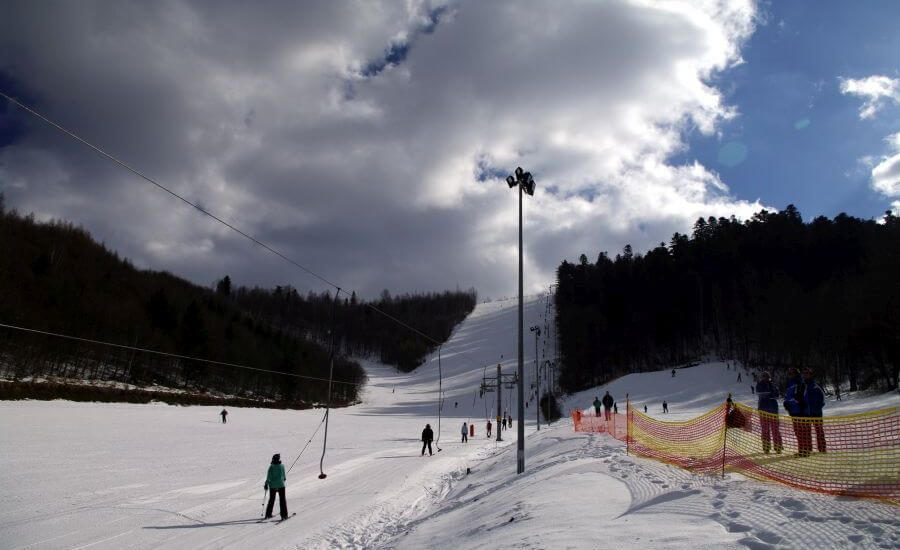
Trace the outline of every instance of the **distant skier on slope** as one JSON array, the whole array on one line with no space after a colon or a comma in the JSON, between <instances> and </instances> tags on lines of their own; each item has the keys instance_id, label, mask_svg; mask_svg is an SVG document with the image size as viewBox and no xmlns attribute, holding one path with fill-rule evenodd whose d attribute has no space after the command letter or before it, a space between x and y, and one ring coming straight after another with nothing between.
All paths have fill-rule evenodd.
<instances>
[{"instance_id":1,"label":"distant skier on slope","mask_svg":"<svg viewBox=\"0 0 900 550\"><path fill-rule=\"evenodd\" d=\"M421 456L424 456L426 445L430 456L434 455L433 454L431 445L433 440L434 435L429 423L427 424L422 433L422 439L423 445L422 449Z\"/></svg>"},{"instance_id":2,"label":"distant skier on slope","mask_svg":"<svg viewBox=\"0 0 900 550\"><path fill-rule=\"evenodd\" d=\"M664 400L662 405L664 414L665 413L668 413L668 406L667 401Z\"/></svg>"},{"instance_id":3,"label":"distant skier on slope","mask_svg":"<svg viewBox=\"0 0 900 550\"><path fill-rule=\"evenodd\" d=\"M488 419L487 422L486 429L487 437L489 438L491 437L492 429L492 423L490 419Z\"/></svg>"},{"instance_id":4,"label":"distant skier on slope","mask_svg":"<svg viewBox=\"0 0 900 550\"><path fill-rule=\"evenodd\" d=\"M602 400L602 404L604 408L605 415L605 419L609 422L611 415L611 410L615 402L614 398L610 394L607 390L604 397Z\"/></svg>"},{"instance_id":5,"label":"distant skier on slope","mask_svg":"<svg viewBox=\"0 0 900 550\"><path fill-rule=\"evenodd\" d=\"M676 369L673 368L671 372L671 377L675 377L676 375Z\"/></svg>"},{"instance_id":6,"label":"distant skier on slope","mask_svg":"<svg viewBox=\"0 0 900 550\"><path fill-rule=\"evenodd\" d=\"M463 422L461 429L462 441L460 442L464 443L467 443L468 433L468 426L466 422Z\"/></svg>"},{"instance_id":7,"label":"distant skier on slope","mask_svg":"<svg viewBox=\"0 0 900 550\"><path fill-rule=\"evenodd\" d=\"M227 423L227 418L228 412L227 410L223 408L223 409L220 413L220 414L222 418L222 424Z\"/></svg>"},{"instance_id":8,"label":"distant skier on slope","mask_svg":"<svg viewBox=\"0 0 900 550\"><path fill-rule=\"evenodd\" d=\"M600 400L597 396L595 396L595 400L593 401L593 405L595 409L595 415L599 418L601 415L601 408L602 404Z\"/></svg>"},{"instance_id":9,"label":"distant skier on slope","mask_svg":"<svg viewBox=\"0 0 900 550\"><path fill-rule=\"evenodd\" d=\"M285 482L286 476L284 467L280 460L280 454L275 453L272 458L271 463L268 469L266 482L263 489L269 491L269 499L265 514L266 519L272 518L272 513L276 494L279 494L280 516L282 520L287 519L288 515L285 491Z\"/></svg>"}]
</instances>

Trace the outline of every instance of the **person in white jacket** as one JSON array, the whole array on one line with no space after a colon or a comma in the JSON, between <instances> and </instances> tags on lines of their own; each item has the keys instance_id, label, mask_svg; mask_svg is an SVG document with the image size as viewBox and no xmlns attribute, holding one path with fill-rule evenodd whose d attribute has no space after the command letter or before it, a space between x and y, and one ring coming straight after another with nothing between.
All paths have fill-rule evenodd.
<instances>
[{"instance_id":1,"label":"person in white jacket","mask_svg":"<svg viewBox=\"0 0 900 550\"><path fill-rule=\"evenodd\" d=\"M461 430L462 440L461 442L466 443L467 443L468 433L468 427L466 422L463 422Z\"/></svg>"}]
</instances>

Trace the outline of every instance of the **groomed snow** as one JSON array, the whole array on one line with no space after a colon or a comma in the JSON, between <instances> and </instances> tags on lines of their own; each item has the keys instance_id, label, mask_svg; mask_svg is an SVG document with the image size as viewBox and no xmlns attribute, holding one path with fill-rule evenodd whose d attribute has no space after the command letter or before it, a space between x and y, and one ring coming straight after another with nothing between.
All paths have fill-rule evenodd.
<instances>
[{"instance_id":1,"label":"groomed snow","mask_svg":"<svg viewBox=\"0 0 900 550\"><path fill-rule=\"evenodd\" d=\"M566 419L536 433L529 413L525 475L515 476L515 430L506 432L503 444L484 440L484 418L494 394L476 395L484 366L502 362L506 373L514 370L516 343L516 301L482 303L458 328L441 353L445 399L439 453L421 458L419 436L426 421L437 427L437 357L407 376L377 364L365 364L371 378L360 405L332 411L325 464L326 480L317 480L323 433L319 431L288 477L288 504L298 516L282 524L260 523L263 477L272 453L279 452L288 467L319 425L324 412L231 408L227 426L219 423L219 408L56 402L0 402L0 549L96 548L342 548L365 547L416 548L585 548L608 547L674 548L898 546L897 510L882 504L808 494L734 475L724 479L699 477L661 463L624 456L624 445L603 435L575 434ZM709 376L724 369L719 364L681 371L674 381L666 372L631 375L609 385L614 393L659 403L668 397L673 415L692 415L720 402L723 392ZM458 441L461 421L476 419L477 434L467 445ZM534 299L526 303L526 327L539 322L544 304ZM865 408L879 399L897 402L895 396L852 399L846 405ZM600 388L573 397L569 405L587 407ZM525 345L526 362L532 359L535 343L529 337Z\"/></svg>"}]
</instances>

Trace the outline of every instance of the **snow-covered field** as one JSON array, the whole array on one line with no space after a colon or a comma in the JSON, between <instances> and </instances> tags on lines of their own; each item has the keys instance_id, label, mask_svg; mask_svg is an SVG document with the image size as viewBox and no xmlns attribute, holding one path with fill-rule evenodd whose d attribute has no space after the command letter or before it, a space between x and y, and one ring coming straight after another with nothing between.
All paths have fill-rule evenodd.
<instances>
[{"instance_id":1,"label":"snow-covered field","mask_svg":"<svg viewBox=\"0 0 900 550\"><path fill-rule=\"evenodd\" d=\"M441 422L440 453L422 459L418 439L426 421L437 427L437 359L406 376L380 365L366 364L371 379L359 406L332 411L324 467L328 479L317 479L323 434L320 430L288 476L288 505L298 515L285 523L257 523L262 511L262 481L271 455L279 451L288 467L320 424L323 412L232 408L226 425L220 424L217 408L63 402L0 402L0 549L97 548L320 548L365 547L418 548L561 548L900 547L898 510L883 504L804 493L732 475L725 479L700 477L653 461L624 456L624 445L603 435L575 434L566 419L534 434L533 415L527 421L526 474L515 475L515 430L505 433L501 444L484 439L484 413L492 414L493 394L476 395L484 366L502 362L506 373L514 370L516 302L509 301L480 304L442 349L444 416ZM622 403L626 392L656 415L663 398L668 400L672 417L694 415L720 402L727 391L750 403L749 382L731 385L736 373L717 363L680 370L674 380L666 373L647 373L621 378L608 387ZM831 401L826 412L898 404L897 394L849 399L837 408ZM533 299L526 304L526 326L538 323L544 305ZM571 397L566 407L586 407L605 387ZM466 445L458 441L461 422L476 419L477 433ZM527 362L535 352L532 338L525 346Z\"/></svg>"}]
</instances>

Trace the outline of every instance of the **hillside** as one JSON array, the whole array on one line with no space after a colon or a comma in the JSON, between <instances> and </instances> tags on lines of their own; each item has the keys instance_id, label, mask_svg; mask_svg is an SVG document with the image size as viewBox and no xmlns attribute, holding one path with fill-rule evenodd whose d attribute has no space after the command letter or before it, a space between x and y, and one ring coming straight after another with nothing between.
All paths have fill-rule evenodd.
<instances>
[{"instance_id":1,"label":"hillside","mask_svg":"<svg viewBox=\"0 0 900 550\"><path fill-rule=\"evenodd\" d=\"M258 369L328 379L329 350L314 341L293 337L244 311L229 299L165 272L138 270L130 262L92 239L86 231L63 221L42 223L11 210L0 214L0 323L182 355L250 366ZM118 382L140 387L157 386L197 394L213 393L301 407L326 399L327 382L208 364L0 328L0 375L10 380L63 379ZM356 362L338 357L333 378L349 382L362 382L365 374ZM352 403L357 397L355 385L338 385L333 397L337 403ZM6 396L43 395L28 392L28 387L20 385Z\"/></svg>"}]
</instances>

